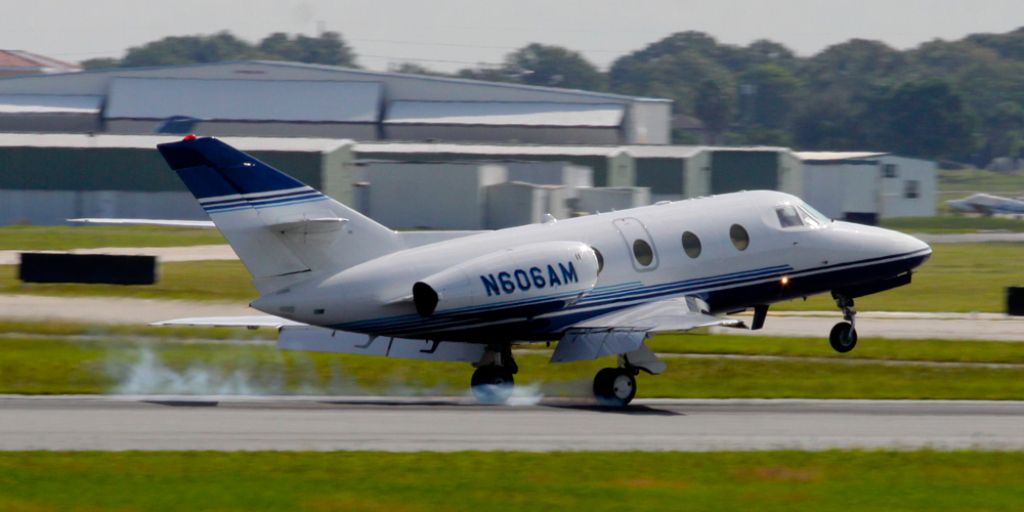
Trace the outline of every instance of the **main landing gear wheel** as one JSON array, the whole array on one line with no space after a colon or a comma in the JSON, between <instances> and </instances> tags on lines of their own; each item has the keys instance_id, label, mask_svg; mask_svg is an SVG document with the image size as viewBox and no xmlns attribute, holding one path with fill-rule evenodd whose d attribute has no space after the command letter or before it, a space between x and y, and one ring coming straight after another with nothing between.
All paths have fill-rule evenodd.
<instances>
[{"instance_id":1,"label":"main landing gear wheel","mask_svg":"<svg viewBox=\"0 0 1024 512\"><path fill-rule=\"evenodd\" d=\"M858 338L857 333L852 324L848 322L839 322L831 330L829 339L831 347L837 352L844 353L851 351L856 346Z\"/></svg>"},{"instance_id":2,"label":"main landing gear wheel","mask_svg":"<svg viewBox=\"0 0 1024 512\"><path fill-rule=\"evenodd\" d=\"M593 387L594 396L601 404L610 406L623 407L629 404L636 395L636 386L635 371L625 368L606 368L599 371L594 378Z\"/></svg>"},{"instance_id":3,"label":"main landing gear wheel","mask_svg":"<svg viewBox=\"0 0 1024 512\"><path fill-rule=\"evenodd\" d=\"M473 394L478 401L485 404L503 404L511 397L514 387L514 380L513 373L505 367L494 365L485 365L477 368L473 374L471 381L471 389Z\"/></svg>"}]
</instances>

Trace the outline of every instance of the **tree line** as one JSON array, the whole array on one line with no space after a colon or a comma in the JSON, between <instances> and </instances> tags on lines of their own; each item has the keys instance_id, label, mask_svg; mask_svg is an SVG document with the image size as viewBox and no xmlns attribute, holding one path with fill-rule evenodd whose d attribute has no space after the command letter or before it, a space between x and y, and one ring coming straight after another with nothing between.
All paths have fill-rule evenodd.
<instances>
[{"instance_id":1,"label":"tree line","mask_svg":"<svg viewBox=\"0 0 1024 512\"><path fill-rule=\"evenodd\" d=\"M1024 27L1005 34L975 34L956 41L935 40L902 52L878 41L854 39L829 47L810 57L801 57L782 44L763 39L744 46L721 43L708 34L692 31L675 33L614 61L605 73L578 52L563 47L533 43L507 54L500 65L469 67L451 75L465 78L601 91L672 99L677 120L700 120L673 131L674 143L759 144L789 146L805 150L881 150L912 156L984 165L998 157L1024 157ZM150 66L249 59L275 59L357 67L356 54L337 32L328 32L316 37L275 33L253 44L224 32L207 36L170 37L129 49L123 59L96 59L82 63L86 68ZM444 75L414 63L404 63L395 71Z\"/></svg>"}]
</instances>

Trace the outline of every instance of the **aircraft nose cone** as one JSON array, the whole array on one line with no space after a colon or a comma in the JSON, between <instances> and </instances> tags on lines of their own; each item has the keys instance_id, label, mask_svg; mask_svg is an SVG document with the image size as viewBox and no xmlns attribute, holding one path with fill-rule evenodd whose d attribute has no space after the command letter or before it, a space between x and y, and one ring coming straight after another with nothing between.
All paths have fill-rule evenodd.
<instances>
[{"instance_id":1,"label":"aircraft nose cone","mask_svg":"<svg viewBox=\"0 0 1024 512\"><path fill-rule=\"evenodd\" d=\"M930 255L932 248L925 242L911 235L902 234L903 238L901 242L906 248L908 252L924 251L926 249Z\"/></svg>"},{"instance_id":2,"label":"aircraft nose cone","mask_svg":"<svg viewBox=\"0 0 1024 512\"><path fill-rule=\"evenodd\" d=\"M898 248L898 253L917 256L913 261L911 268L919 266L929 259L932 253L932 248L925 242L913 236L901 233L900 232L894 241Z\"/></svg>"}]
</instances>

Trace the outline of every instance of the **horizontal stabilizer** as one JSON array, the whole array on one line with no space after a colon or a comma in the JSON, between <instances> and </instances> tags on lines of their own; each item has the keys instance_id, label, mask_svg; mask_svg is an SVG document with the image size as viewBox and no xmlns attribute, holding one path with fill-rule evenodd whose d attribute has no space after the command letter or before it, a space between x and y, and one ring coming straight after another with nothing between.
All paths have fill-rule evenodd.
<instances>
[{"instance_id":1,"label":"horizontal stabilizer","mask_svg":"<svg viewBox=\"0 0 1024 512\"><path fill-rule=\"evenodd\" d=\"M137 225L162 226L192 228L213 229L216 227L213 221L189 220L153 219L130 219L108 218L75 218L73 219L67 219L68 222L84 224L126 225Z\"/></svg>"}]
</instances>

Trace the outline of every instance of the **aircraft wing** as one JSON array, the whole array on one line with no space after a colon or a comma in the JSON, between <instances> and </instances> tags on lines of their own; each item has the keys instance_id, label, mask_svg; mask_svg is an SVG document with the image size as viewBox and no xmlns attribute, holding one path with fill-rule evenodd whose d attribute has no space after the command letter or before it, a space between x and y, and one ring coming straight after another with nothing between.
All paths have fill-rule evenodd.
<instances>
[{"instance_id":1,"label":"aircraft wing","mask_svg":"<svg viewBox=\"0 0 1024 512\"><path fill-rule=\"evenodd\" d=\"M286 326L301 326L305 324L279 317L270 315L254 315L252 316L214 317L198 317L184 318L155 322L150 325L157 326L198 326L221 327L245 327L254 329L260 327L271 327L280 328Z\"/></svg>"},{"instance_id":2,"label":"aircraft wing","mask_svg":"<svg viewBox=\"0 0 1024 512\"><path fill-rule=\"evenodd\" d=\"M213 221L189 220L146 219L128 219L106 218L73 218L66 221L83 224L102 224L125 225L143 225L160 226L181 227L211 229L215 228Z\"/></svg>"},{"instance_id":3,"label":"aircraft wing","mask_svg":"<svg viewBox=\"0 0 1024 512\"><path fill-rule=\"evenodd\" d=\"M592 318L573 325L565 332L551 358L551 363L593 359L609 355L623 355L634 365L654 373L662 371L665 367L643 343L653 333L682 332L702 327L719 326L743 328L745 324L740 320L719 317L707 313L708 305L701 300L693 297L685 297L641 304Z\"/></svg>"},{"instance_id":4,"label":"aircraft wing","mask_svg":"<svg viewBox=\"0 0 1024 512\"><path fill-rule=\"evenodd\" d=\"M743 321L714 316L705 312L707 305L698 299L688 297L647 303L638 305L586 320L572 326L571 330L621 330L642 331L648 333L682 332L701 327L718 326L743 327Z\"/></svg>"}]
</instances>

